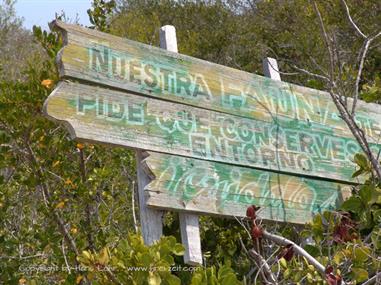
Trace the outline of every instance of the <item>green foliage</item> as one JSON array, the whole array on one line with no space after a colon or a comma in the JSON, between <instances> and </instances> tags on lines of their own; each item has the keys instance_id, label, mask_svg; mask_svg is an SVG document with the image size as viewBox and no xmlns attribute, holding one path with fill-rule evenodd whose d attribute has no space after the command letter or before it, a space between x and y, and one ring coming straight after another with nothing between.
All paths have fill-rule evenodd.
<instances>
[{"instance_id":1,"label":"green foliage","mask_svg":"<svg viewBox=\"0 0 381 285\"><path fill-rule=\"evenodd\" d=\"M92 9L88 9L87 12L89 16L90 22L95 26L92 28L96 28L101 31L107 32L109 29L109 25L110 17L116 4L114 0L109 1L101 0L94 0L92 4Z\"/></svg>"},{"instance_id":2,"label":"green foliage","mask_svg":"<svg viewBox=\"0 0 381 285\"><path fill-rule=\"evenodd\" d=\"M40 43L47 53L50 58L54 59L56 56L58 52L62 47L62 40L60 36L56 33L44 31L42 31L41 27L35 26L33 26L33 34L36 40Z\"/></svg>"},{"instance_id":3,"label":"green foliage","mask_svg":"<svg viewBox=\"0 0 381 285\"><path fill-rule=\"evenodd\" d=\"M227 284L236 285L243 284L237 278L235 273L230 266L230 263L226 263L228 264L222 266L217 270L215 266L196 272L193 277L190 284L193 285L222 285Z\"/></svg>"},{"instance_id":4,"label":"green foliage","mask_svg":"<svg viewBox=\"0 0 381 285\"><path fill-rule=\"evenodd\" d=\"M354 162L358 165L359 169L354 172L352 176L354 178L364 174L369 176L371 174L372 170L371 164L368 161L365 155L361 153L357 153L354 157Z\"/></svg>"},{"instance_id":5,"label":"green foliage","mask_svg":"<svg viewBox=\"0 0 381 285\"><path fill-rule=\"evenodd\" d=\"M11 77L0 80L0 245L1 264L0 269L0 284L17 284L19 279L42 284L74 283L75 273L61 270L66 261L72 266L76 265L75 250L97 250L108 244L117 242L133 228L133 223L131 202L135 177L135 166L134 155L131 151L120 148L109 148L74 142L70 139L65 128L49 121L42 113L43 103L58 80L54 59L62 44L60 37L55 33L42 32L40 28L34 28L36 38L46 50L46 55L43 49L29 51L29 64L23 71L23 81ZM35 270L39 265L47 267L58 266L47 272ZM72 241L77 246L73 249Z\"/></svg>"},{"instance_id":6,"label":"green foliage","mask_svg":"<svg viewBox=\"0 0 381 285\"><path fill-rule=\"evenodd\" d=\"M176 29L179 52L185 54L230 66L237 67L237 56L240 47L236 46L237 38L243 33L239 31L242 26L241 18L223 1L122 1L118 9L120 12L113 16L110 26L110 32L116 35L152 45L159 46L159 30L162 25L174 25Z\"/></svg>"},{"instance_id":7,"label":"green foliage","mask_svg":"<svg viewBox=\"0 0 381 285\"><path fill-rule=\"evenodd\" d=\"M380 104L381 102L381 75L379 72L375 77L373 82L370 82L363 85L363 89L360 95L361 99L365 100L367 102L374 102Z\"/></svg>"},{"instance_id":8,"label":"green foliage","mask_svg":"<svg viewBox=\"0 0 381 285\"><path fill-rule=\"evenodd\" d=\"M359 222L359 229L364 232L368 233L374 230L378 232L379 227L381 223L381 190L379 182L372 177L372 168L363 154L356 154L354 160L360 168L353 174L356 176L363 174L367 175L368 179L364 184L360 186L356 192L348 199L343 203L342 208L344 210L352 213L353 217Z\"/></svg>"},{"instance_id":9,"label":"green foliage","mask_svg":"<svg viewBox=\"0 0 381 285\"><path fill-rule=\"evenodd\" d=\"M21 21L15 16L12 1L0 8L0 284L11 284L87 284L117 284L116 280L128 284L239 284L239 280L253 280L257 273L247 274L256 266L248 257L243 247L252 248L253 244L244 229L234 221L209 217L201 219L201 235L204 258L208 267L192 272L160 270L144 271L126 270L129 266L156 267L184 266L181 256L183 248L175 241L180 239L178 217L174 214L168 214L165 232L167 236L151 247L144 245L140 236L132 234L134 227L132 200L136 183L134 153L125 149L71 141L65 128L49 121L42 114L43 103L58 80L54 59L62 44L61 36L33 27L35 44L30 34L21 28ZM95 0L88 13L94 28L142 42L159 46L158 28L169 23L176 27L180 52L251 72L262 73L261 59L270 56L283 59L280 67L283 72L293 71L293 64L318 73L327 69L327 54L312 6L302 0L280 1L255 1L253 6L237 1L111 1ZM365 156L358 154L353 160L359 165L354 177L364 174L368 181L354 190L353 196L344 203L340 213L328 212L317 216L300 236L300 229L276 224L266 225L269 231L278 232L298 243L308 236L314 240L303 247L325 266L332 264L335 268L334 273L359 283L380 270L381 232L381 214L380 185L373 180L370 165ZM336 36L339 51L347 56L340 82L352 82L355 75L353 64L357 65L357 50L362 43L346 20L339 0L318 1L328 29ZM279 272L284 284L327 284L326 280L304 259L296 256L289 261L275 256L283 249L265 245L262 254L269 256L273 272ZM361 96L365 100L379 103L381 57L380 48L373 48L365 65ZM375 30L380 22L380 7L377 0L362 1L360 5L354 0L348 2L354 17L367 34ZM19 270L36 265L74 266L81 264L87 267L85 272L56 270L46 272ZM324 82L300 74L296 76L282 75L283 80L320 89L326 87Z\"/></svg>"},{"instance_id":10,"label":"green foliage","mask_svg":"<svg viewBox=\"0 0 381 285\"><path fill-rule=\"evenodd\" d=\"M89 270L84 274L90 281L99 282L96 284L110 284L111 281L117 281L123 284L153 284L174 285L182 283L176 275L172 274L171 268L173 272L175 262L174 257L183 255L184 250L182 244L177 243L175 237L162 237L158 242L151 246L145 245L141 236L134 234L129 234L127 239L121 240L114 249L104 248L98 253L93 253L89 251L83 251L78 258L82 265Z\"/></svg>"}]
</instances>

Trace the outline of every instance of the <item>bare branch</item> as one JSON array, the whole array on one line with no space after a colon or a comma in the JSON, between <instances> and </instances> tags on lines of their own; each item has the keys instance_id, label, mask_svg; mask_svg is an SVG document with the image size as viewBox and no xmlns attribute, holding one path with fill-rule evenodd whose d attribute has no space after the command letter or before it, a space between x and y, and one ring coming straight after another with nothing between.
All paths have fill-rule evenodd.
<instances>
[{"instance_id":1,"label":"bare branch","mask_svg":"<svg viewBox=\"0 0 381 285\"><path fill-rule=\"evenodd\" d=\"M302 248L292 241L278 235L272 234L264 230L263 233L263 237L272 241L277 244L282 246L286 246L290 244L292 245L294 249L297 254L305 257L308 261L311 264L323 275L325 275L325 267L307 252Z\"/></svg>"},{"instance_id":2,"label":"bare branch","mask_svg":"<svg viewBox=\"0 0 381 285\"><path fill-rule=\"evenodd\" d=\"M348 18L348 19L352 25L359 35L363 37L363 38L367 38L367 37L360 29L356 24L352 18L350 13L349 8L345 0L343 0L341 1L345 8L346 14Z\"/></svg>"},{"instance_id":3,"label":"bare branch","mask_svg":"<svg viewBox=\"0 0 381 285\"><path fill-rule=\"evenodd\" d=\"M0 260L2 259L23 260L37 258L44 258L48 257L48 255L41 253L42 254L38 254L29 256L20 256L22 257L15 256L0 256Z\"/></svg>"},{"instance_id":4,"label":"bare branch","mask_svg":"<svg viewBox=\"0 0 381 285\"><path fill-rule=\"evenodd\" d=\"M92 211L92 207L89 201L86 202L85 213L85 220L87 228L87 233L86 233L88 244L89 249L94 250L95 250L95 245L93 236L92 215L93 215ZM84 153L82 148L79 148L79 162L81 178L82 183L86 183L87 178L85 177L87 176L86 161Z\"/></svg>"},{"instance_id":5,"label":"bare branch","mask_svg":"<svg viewBox=\"0 0 381 285\"><path fill-rule=\"evenodd\" d=\"M330 83L332 84L334 81L334 60L330 42L324 23L324 22L319 9L315 0L313 2L314 9L317 15L319 22L320 27L326 46L328 50L330 63Z\"/></svg>"},{"instance_id":6,"label":"bare branch","mask_svg":"<svg viewBox=\"0 0 381 285\"><path fill-rule=\"evenodd\" d=\"M69 273L70 275L71 273L71 271L70 266L68 262L65 250L65 240L63 237L61 246L64 259L66 267Z\"/></svg>"},{"instance_id":7,"label":"bare branch","mask_svg":"<svg viewBox=\"0 0 381 285\"><path fill-rule=\"evenodd\" d=\"M131 193L132 204L131 209L132 207L132 213L134 224L135 232L138 233L138 228L136 216L135 211L135 193L137 193L135 183L135 181L133 181L132 184L132 195Z\"/></svg>"},{"instance_id":8,"label":"bare branch","mask_svg":"<svg viewBox=\"0 0 381 285\"><path fill-rule=\"evenodd\" d=\"M263 276L265 280L262 280L265 282L269 284L278 284L275 277L272 272L270 267L264 258L257 252L253 249L250 249L248 252L251 257L255 260L258 265L260 271L262 271L264 276Z\"/></svg>"},{"instance_id":9,"label":"bare branch","mask_svg":"<svg viewBox=\"0 0 381 285\"><path fill-rule=\"evenodd\" d=\"M362 53L362 55L360 60L359 67L357 74L355 85L354 95L352 107L351 116L354 116L355 111L357 103L359 92L359 84L360 82L363 69L365 60L369 48L370 42L371 44L371 39L369 39L365 41L364 46Z\"/></svg>"},{"instance_id":10,"label":"bare branch","mask_svg":"<svg viewBox=\"0 0 381 285\"><path fill-rule=\"evenodd\" d=\"M379 31L376 35L370 38L371 42L372 41L379 37L380 35L381 37L381 31Z\"/></svg>"},{"instance_id":11,"label":"bare branch","mask_svg":"<svg viewBox=\"0 0 381 285\"><path fill-rule=\"evenodd\" d=\"M313 73L305 69L299 67L295 65L292 65L293 68L303 73L312 77L315 77L321 79L325 81L330 82L330 79L327 77L319 74Z\"/></svg>"}]
</instances>

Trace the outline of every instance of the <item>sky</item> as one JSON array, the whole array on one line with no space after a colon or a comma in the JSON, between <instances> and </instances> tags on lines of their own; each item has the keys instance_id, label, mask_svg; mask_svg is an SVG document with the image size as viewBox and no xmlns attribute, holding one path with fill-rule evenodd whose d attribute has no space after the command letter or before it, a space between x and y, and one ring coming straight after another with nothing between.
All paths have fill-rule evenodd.
<instances>
[{"instance_id":1,"label":"sky","mask_svg":"<svg viewBox=\"0 0 381 285\"><path fill-rule=\"evenodd\" d=\"M54 20L56 11L59 15L61 11L64 11L67 17L71 19L75 19L78 13L79 23L85 25L90 25L88 18L87 11L91 6L92 0L17 0L15 7L17 15L24 19L23 25L28 29L32 29L33 25L39 25L44 29L48 29L48 22Z\"/></svg>"}]
</instances>

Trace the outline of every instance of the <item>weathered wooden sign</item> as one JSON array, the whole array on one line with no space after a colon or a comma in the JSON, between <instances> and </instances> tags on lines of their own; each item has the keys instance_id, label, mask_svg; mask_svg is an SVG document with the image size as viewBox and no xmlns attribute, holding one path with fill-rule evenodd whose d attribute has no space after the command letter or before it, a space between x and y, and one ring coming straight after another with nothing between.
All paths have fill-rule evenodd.
<instances>
[{"instance_id":1,"label":"weathered wooden sign","mask_svg":"<svg viewBox=\"0 0 381 285\"><path fill-rule=\"evenodd\" d=\"M311 220L314 214L329 210L336 209L338 205L350 195L350 185L335 183L327 181L287 175L278 173L220 163L199 160L171 155L155 153L151 153L144 161L152 172L153 181L148 185L148 195L147 204L151 206L200 213L244 217L248 206L253 205L261 206L260 217L268 220L287 221L292 221L296 223L305 223Z\"/></svg>"},{"instance_id":2,"label":"weathered wooden sign","mask_svg":"<svg viewBox=\"0 0 381 285\"><path fill-rule=\"evenodd\" d=\"M338 176L342 180L352 175L354 167L350 160L359 149L353 139L333 136L325 132L313 134L292 129L279 127L278 125L232 115L135 95L129 93L86 85L74 82L61 82L46 102L46 112L53 118L69 123L73 137L84 139L173 154L234 164L308 175L334 178ZM312 144L316 144L316 153L312 154Z\"/></svg>"},{"instance_id":3,"label":"weathered wooden sign","mask_svg":"<svg viewBox=\"0 0 381 285\"><path fill-rule=\"evenodd\" d=\"M136 128L138 121L131 121L128 116L134 115L136 120L143 119L140 123L159 129L161 140L154 142L161 146L149 149L199 158L311 176L346 181L353 181L351 176L355 168L351 158L360 149L344 122L340 118L332 101L327 93L266 78L131 41L117 37L72 25L56 22L56 26L65 32L66 45L61 53L59 60L61 76L89 81L100 85L112 87L163 100L182 104L170 104L160 100L161 111L157 111L149 120L146 116L152 115L152 106L159 102L146 99L137 99L133 102L147 102L147 109L134 110L141 113L131 113L127 98L118 93L104 90L97 93L98 97L82 92L78 102L83 107L76 116L77 120L82 116L94 116L92 122L95 127L105 123L123 126L125 139L119 138L114 143L132 146L126 138L129 126ZM381 131L381 109L378 105L359 102L357 120L359 125L363 127L371 142L375 152L379 150L378 142ZM76 137L96 140L100 136L84 137L81 132L77 132ZM67 94L65 98L70 101L77 95L72 92L72 98ZM150 136L154 129L144 131ZM114 103L114 107L106 107ZM97 107L97 111L90 115Z\"/></svg>"},{"instance_id":4,"label":"weathered wooden sign","mask_svg":"<svg viewBox=\"0 0 381 285\"><path fill-rule=\"evenodd\" d=\"M323 92L273 80L106 34L57 21L54 25L63 31L65 45L58 58L60 76L66 80L61 82L45 102L44 109L47 115L66 124L73 138L160 152L150 154L145 163L155 180L147 187L148 206L200 213L243 216L247 205L254 204L264 207L261 216L267 219L299 223L307 222L314 213L332 208L350 193L348 183L355 183L351 176L355 168L352 158L360 149L344 122L339 117L329 95ZM359 101L357 121L365 130L374 151L379 151L380 146L378 138L381 133L381 107Z\"/></svg>"},{"instance_id":5,"label":"weathered wooden sign","mask_svg":"<svg viewBox=\"0 0 381 285\"><path fill-rule=\"evenodd\" d=\"M266 206L272 215L266 213L265 217L277 220L287 220L281 206L285 206L288 219L304 221L308 220L313 213L334 206L337 197L343 194L337 193L348 186L329 182L278 174L276 173L224 164L182 158L177 156L151 154L147 161L157 179L148 188L155 191L149 193L149 205L168 206L186 210L226 214L241 216L245 214L245 204L249 205L254 204ZM218 120L219 113L199 109L184 105L179 110L179 105L102 88L64 81L60 83L47 101L46 110L49 115L69 123L69 129L73 136L88 140L176 154L202 158L203 156L197 143L189 139L193 132L197 135L198 121L203 120L204 124L199 132L202 134L209 133L216 129L220 133L223 123ZM220 147L215 146L216 160L234 163L234 154L227 153ZM207 189L216 193L217 200L207 199L202 195L191 197L192 193L186 191L187 187L194 187L193 191L203 193ZM187 202L187 197L192 199L193 207L186 206L179 208L183 200ZM250 163L251 152L247 152L246 162ZM229 205L236 202L236 206L229 206L223 209L226 201ZM222 119L235 116L224 114ZM172 203L170 197L177 199L177 203ZM297 210L310 213L300 215ZM183 191L182 196L172 196ZM245 197L241 192L250 191ZM278 194L272 190L278 187ZM302 189L305 193L300 193L297 189ZM239 120L248 120L237 116ZM296 202L297 198L305 202ZM198 203L200 198L204 203ZM223 139L221 134L216 135ZM195 181L199 183L192 186ZM325 206L324 201L329 201ZM280 205L281 200L284 205Z\"/></svg>"}]
</instances>

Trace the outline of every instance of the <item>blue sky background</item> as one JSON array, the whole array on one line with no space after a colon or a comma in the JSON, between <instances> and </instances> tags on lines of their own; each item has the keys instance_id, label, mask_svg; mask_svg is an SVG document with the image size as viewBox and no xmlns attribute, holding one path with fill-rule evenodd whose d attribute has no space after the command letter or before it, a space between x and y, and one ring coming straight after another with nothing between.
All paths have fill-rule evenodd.
<instances>
[{"instance_id":1,"label":"blue sky background","mask_svg":"<svg viewBox=\"0 0 381 285\"><path fill-rule=\"evenodd\" d=\"M32 29L33 25L39 25L44 29L48 29L48 22L52 21L55 17L55 13L60 14L61 11L64 11L67 17L74 20L78 13L79 23L86 25L90 25L88 18L87 11L91 6L92 0L17 0L15 7L17 15L24 19L23 25L28 29Z\"/></svg>"}]
</instances>

